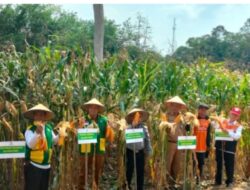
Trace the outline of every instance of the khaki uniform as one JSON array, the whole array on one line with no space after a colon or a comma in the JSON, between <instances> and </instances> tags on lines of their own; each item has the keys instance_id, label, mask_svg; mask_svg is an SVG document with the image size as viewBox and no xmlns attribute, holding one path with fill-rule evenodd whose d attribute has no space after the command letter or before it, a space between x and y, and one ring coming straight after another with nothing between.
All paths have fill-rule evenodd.
<instances>
[{"instance_id":1,"label":"khaki uniform","mask_svg":"<svg viewBox=\"0 0 250 190\"><path fill-rule=\"evenodd\" d=\"M184 154L183 150L178 150L177 148L177 144L178 136L184 136L186 135L186 131L184 125L181 121L179 121L172 123L165 122L163 121L160 125L160 127L166 128L168 140L167 148L167 156L166 154L167 162L167 179L168 183L173 184L174 182L177 178L181 168L182 160L184 156ZM181 116L176 116L179 117Z\"/></svg>"}]
</instances>

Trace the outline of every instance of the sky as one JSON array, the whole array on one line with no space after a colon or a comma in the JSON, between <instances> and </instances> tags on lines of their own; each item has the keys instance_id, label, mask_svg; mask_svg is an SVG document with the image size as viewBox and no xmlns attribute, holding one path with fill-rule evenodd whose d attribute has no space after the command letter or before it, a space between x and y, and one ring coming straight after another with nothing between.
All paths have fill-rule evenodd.
<instances>
[{"instance_id":1,"label":"sky","mask_svg":"<svg viewBox=\"0 0 250 190\"><path fill-rule=\"evenodd\" d=\"M115 20L116 24L120 24L129 18L133 20L135 19L138 13L147 18L151 27L151 45L153 45L157 51L163 54L167 54L170 53L170 44L172 40L173 29L173 20L176 19L176 31L175 33L176 47L183 46L190 37L197 37L211 33L212 29L219 25L223 25L229 32L238 32L248 18L250 18L250 4L175 4L171 4L104 4L104 14L107 19ZM93 9L91 4L62 4L62 8L71 12L76 12L79 17L86 20L93 19Z\"/></svg>"}]
</instances>

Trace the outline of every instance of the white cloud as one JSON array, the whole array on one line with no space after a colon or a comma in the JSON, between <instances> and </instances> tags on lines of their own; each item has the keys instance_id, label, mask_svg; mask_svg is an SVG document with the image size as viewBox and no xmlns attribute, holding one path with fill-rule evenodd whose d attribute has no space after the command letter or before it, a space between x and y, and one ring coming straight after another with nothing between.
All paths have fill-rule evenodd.
<instances>
[{"instance_id":1,"label":"white cloud","mask_svg":"<svg viewBox=\"0 0 250 190\"><path fill-rule=\"evenodd\" d=\"M226 29L231 32L238 32L239 30L244 24L248 17L249 19L250 17L250 4L240 5L235 5L229 4L231 5L224 5L219 7L218 11L217 11L214 19L216 20L217 25L220 25L218 24L225 26Z\"/></svg>"},{"instance_id":2,"label":"white cloud","mask_svg":"<svg viewBox=\"0 0 250 190\"><path fill-rule=\"evenodd\" d=\"M166 14L172 17L184 17L186 19L190 19L192 20L200 18L201 15L205 9L205 6L199 5L185 4L181 4L179 5L165 5L161 7L161 12L166 12Z\"/></svg>"}]
</instances>

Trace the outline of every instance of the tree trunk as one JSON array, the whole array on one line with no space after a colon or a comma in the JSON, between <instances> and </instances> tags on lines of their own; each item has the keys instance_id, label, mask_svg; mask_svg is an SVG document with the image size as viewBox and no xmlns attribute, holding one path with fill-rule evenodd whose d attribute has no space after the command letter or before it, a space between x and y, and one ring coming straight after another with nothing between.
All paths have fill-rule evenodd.
<instances>
[{"instance_id":1,"label":"tree trunk","mask_svg":"<svg viewBox=\"0 0 250 190\"><path fill-rule=\"evenodd\" d=\"M103 53L104 35L104 17L103 4L95 4L93 5L94 13L94 18L95 22L94 29L94 50L95 56L97 60L97 62L99 62L103 60Z\"/></svg>"}]
</instances>

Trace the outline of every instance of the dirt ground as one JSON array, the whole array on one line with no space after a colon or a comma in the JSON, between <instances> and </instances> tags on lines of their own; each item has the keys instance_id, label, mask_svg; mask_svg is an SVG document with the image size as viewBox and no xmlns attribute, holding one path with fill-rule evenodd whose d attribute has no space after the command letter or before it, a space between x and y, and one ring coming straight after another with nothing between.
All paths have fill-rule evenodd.
<instances>
[{"instance_id":1,"label":"dirt ground","mask_svg":"<svg viewBox=\"0 0 250 190\"><path fill-rule=\"evenodd\" d=\"M106 161L102 177L100 181L100 190L117 190L118 188L117 180L118 178L117 168L118 168L117 164L116 153L117 153L115 148L111 150L113 151L107 152L107 154ZM230 189L235 190L250 190L250 179L243 179L239 176L235 176L235 182L233 187L231 188L226 187L226 185L224 184L220 186L213 186L214 181L208 178L200 183L200 185L195 185L197 186L192 189L197 190L226 190ZM147 190L156 190L156 189L155 185L151 183L147 175L147 173L145 173L145 185L144 189ZM183 188L179 186L179 187L175 188L178 189L182 190Z\"/></svg>"}]
</instances>

